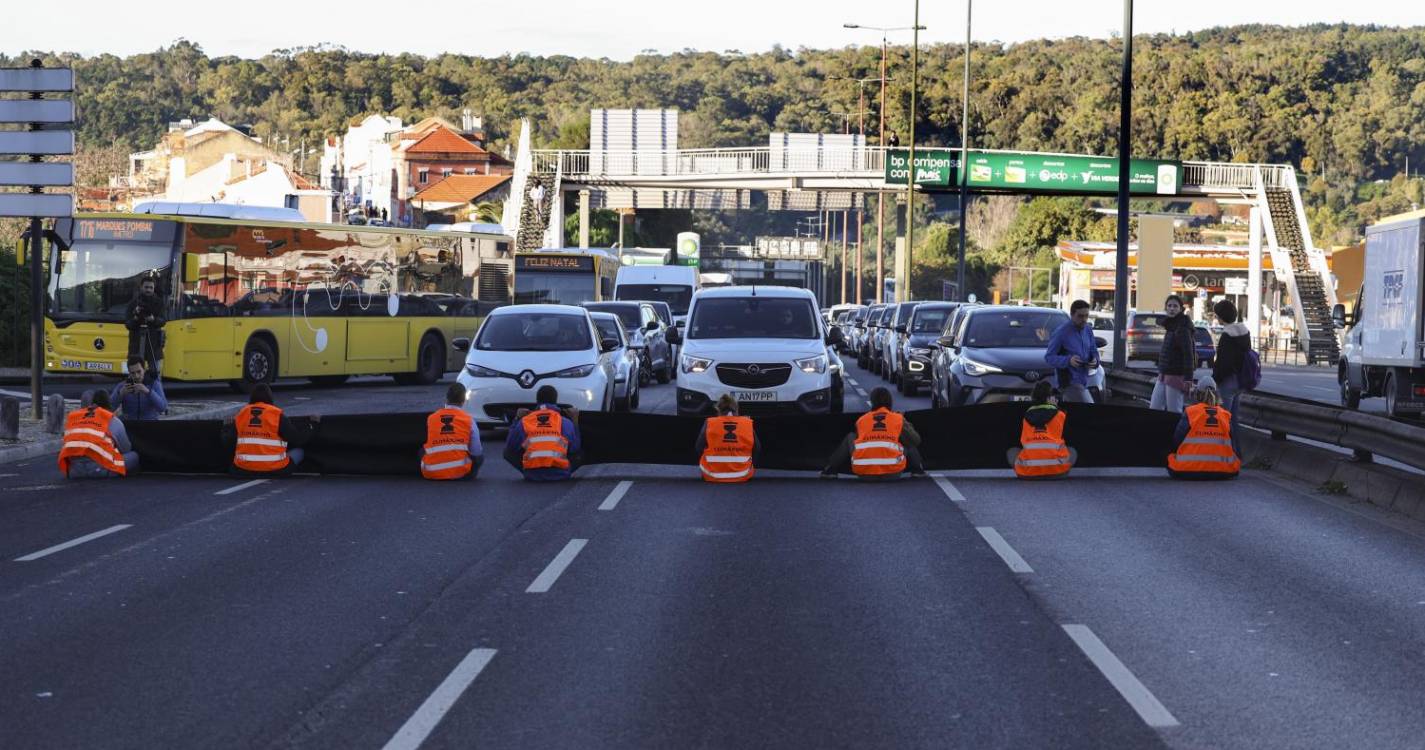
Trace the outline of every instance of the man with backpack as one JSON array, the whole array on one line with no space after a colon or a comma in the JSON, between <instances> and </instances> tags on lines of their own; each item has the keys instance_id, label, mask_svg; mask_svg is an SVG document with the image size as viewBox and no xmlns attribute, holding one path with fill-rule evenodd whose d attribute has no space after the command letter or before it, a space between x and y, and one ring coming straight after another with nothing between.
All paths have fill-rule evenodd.
<instances>
[{"instance_id":1,"label":"man with backpack","mask_svg":"<svg viewBox=\"0 0 1425 750\"><path fill-rule=\"evenodd\" d=\"M1254 390L1261 381L1260 359L1252 348L1250 330L1242 323L1238 322L1238 312L1232 302L1224 299L1215 304L1213 310L1216 317L1225 326L1218 341L1212 375L1217 384L1222 406L1231 414L1230 426L1232 447L1237 456L1242 456L1237 425L1240 395L1244 392Z\"/></svg>"}]
</instances>

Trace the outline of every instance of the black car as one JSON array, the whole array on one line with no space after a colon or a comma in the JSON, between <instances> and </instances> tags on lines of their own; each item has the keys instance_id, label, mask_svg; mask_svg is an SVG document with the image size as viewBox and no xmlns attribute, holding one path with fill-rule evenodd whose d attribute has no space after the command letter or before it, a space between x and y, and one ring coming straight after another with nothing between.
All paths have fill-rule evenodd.
<instances>
[{"instance_id":1,"label":"black car","mask_svg":"<svg viewBox=\"0 0 1425 750\"><path fill-rule=\"evenodd\" d=\"M1013 306L983 306L970 310L955 341L943 339L938 343L954 347L956 356L948 369L948 378L936 400L951 407L1007 401L1027 401L1034 384L1045 378L1056 379L1056 371L1045 362L1045 348L1054 331L1070 319L1066 312L1057 309ZM1104 377L1103 369L1096 367L1090 373L1089 389L1096 401L1101 399Z\"/></svg>"},{"instance_id":2,"label":"black car","mask_svg":"<svg viewBox=\"0 0 1425 750\"><path fill-rule=\"evenodd\" d=\"M899 360L900 365L896 380L898 391L907 396L916 395L921 385L929 385L931 381L932 358L936 343L959 304L954 302L924 302L916 308L906 323Z\"/></svg>"}]
</instances>

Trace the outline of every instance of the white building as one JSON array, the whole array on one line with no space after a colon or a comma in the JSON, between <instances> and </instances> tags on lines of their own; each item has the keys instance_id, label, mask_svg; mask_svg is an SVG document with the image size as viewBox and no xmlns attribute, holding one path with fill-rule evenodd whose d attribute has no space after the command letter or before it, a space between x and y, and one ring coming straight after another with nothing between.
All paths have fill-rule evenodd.
<instances>
[{"instance_id":1,"label":"white building","mask_svg":"<svg viewBox=\"0 0 1425 750\"><path fill-rule=\"evenodd\" d=\"M212 202L243 205L296 208L311 222L329 223L338 222L340 217L334 216L332 193L297 174L279 162L268 160L255 161L227 153L218 163L175 182L171 181L161 200L176 202Z\"/></svg>"},{"instance_id":2,"label":"white building","mask_svg":"<svg viewBox=\"0 0 1425 750\"><path fill-rule=\"evenodd\" d=\"M339 139L327 139L320 165L321 185L344 196L344 204L350 207L362 207L368 204L378 211L385 208L389 214L394 214L393 196L394 165L390 142L404 128L401 119L393 116L371 115L362 120L360 124L349 127L347 133Z\"/></svg>"}]
</instances>

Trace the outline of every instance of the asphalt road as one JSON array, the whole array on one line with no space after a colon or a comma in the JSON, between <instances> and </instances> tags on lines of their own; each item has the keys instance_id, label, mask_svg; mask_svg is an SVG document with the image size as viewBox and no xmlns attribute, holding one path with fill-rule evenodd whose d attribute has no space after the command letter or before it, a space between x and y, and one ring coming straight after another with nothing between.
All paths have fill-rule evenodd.
<instances>
[{"instance_id":1,"label":"asphalt road","mask_svg":"<svg viewBox=\"0 0 1425 750\"><path fill-rule=\"evenodd\" d=\"M970 472L887 485L770 472L743 486L705 486L685 467L593 466L565 485L525 484L497 458L473 484L344 477L302 477L252 484L226 477L136 477L122 481L60 482L49 459L0 466L0 724L4 747L282 747L329 748L874 746L879 747L1417 747L1425 733L1425 528L1324 498L1253 472L1228 485L1183 485L1143 471L1084 472L1069 481L1025 484L1001 472ZM342 389L280 388L277 399L298 413L427 408L443 389L360 384ZM672 386L654 386L643 395L646 410L671 410ZM852 371L863 391L882 382L868 373Z\"/></svg>"}]
</instances>

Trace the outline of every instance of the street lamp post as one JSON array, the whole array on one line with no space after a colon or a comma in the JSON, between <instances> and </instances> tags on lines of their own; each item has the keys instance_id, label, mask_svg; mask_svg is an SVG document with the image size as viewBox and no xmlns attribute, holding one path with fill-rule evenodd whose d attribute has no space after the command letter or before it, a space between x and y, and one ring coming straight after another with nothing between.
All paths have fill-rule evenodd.
<instances>
[{"instance_id":1,"label":"street lamp post","mask_svg":"<svg viewBox=\"0 0 1425 750\"><path fill-rule=\"evenodd\" d=\"M919 0L914 1L914 12L911 75L911 89L909 123L909 144L907 169L906 204L905 289L898 289L898 301L907 301L911 299L911 281L913 273L914 214L915 162L916 115L918 80L918 32L921 28L919 24Z\"/></svg>"},{"instance_id":2,"label":"street lamp post","mask_svg":"<svg viewBox=\"0 0 1425 750\"><path fill-rule=\"evenodd\" d=\"M848 29L862 29L881 32L882 36L880 71L879 145L884 147L886 142L886 97L888 39L888 33L897 31L912 30L908 27L882 27L848 23L842 25ZM876 285L875 298L878 303L884 303L884 223L883 200L885 194L882 190L877 196L877 240L876 263Z\"/></svg>"},{"instance_id":3,"label":"street lamp post","mask_svg":"<svg viewBox=\"0 0 1425 750\"><path fill-rule=\"evenodd\" d=\"M969 194L967 182L968 166L968 123L971 38L971 19L973 0L967 0L965 53L962 98L962 140L961 157L959 166L960 226L957 260L957 295L960 301L967 300L966 281L966 244Z\"/></svg>"},{"instance_id":4,"label":"street lamp post","mask_svg":"<svg viewBox=\"0 0 1425 750\"><path fill-rule=\"evenodd\" d=\"M1123 368L1126 363L1126 330L1128 297L1129 217L1130 154L1131 132L1132 77L1132 22L1133 0L1124 0L1123 54L1120 93L1119 170L1117 204L1117 235L1114 314L1115 325L1114 368Z\"/></svg>"},{"instance_id":5,"label":"street lamp post","mask_svg":"<svg viewBox=\"0 0 1425 750\"><path fill-rule=\"evenodd\" d=\"M854 300L858 305L863 303L863 262L862 241L864 200L862 206L856 207L857 229L856 237L855 288ZM841 76L828 76L828 80L855 80L858 84L858 108L859 124L858 129L864 148L866 103L865 96L865 84L869 82L880 82L884 92L884 84L891 79L884 78L884 58L882 76L875 78L853 78ZM878 196L878 229L880 228L879 201ZM882 135L884 138L884 115L882 115ZM881 107L884 111L884 96ZM878 266L878 277L880 271Z\"/></svg>"}]
</instances>

